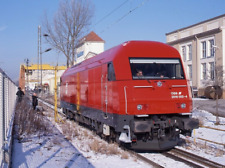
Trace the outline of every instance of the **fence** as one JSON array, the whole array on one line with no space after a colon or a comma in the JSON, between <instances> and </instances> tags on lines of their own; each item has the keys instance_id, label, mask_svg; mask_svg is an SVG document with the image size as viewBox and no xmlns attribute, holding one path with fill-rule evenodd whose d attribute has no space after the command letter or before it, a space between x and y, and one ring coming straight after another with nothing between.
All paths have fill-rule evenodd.
<instances>
[{"instance_id":1,"label":"fence","mask_svg":"<svg viewBox=\"0 0 225 168\"><path fill-rule=\"evenodd\" d=\"M16 95L17 87L7 75L0 69L0 166L1 168L5 168L10 167L11 160L12 140L12 131L14 118L14 114L16 99Z\"/></svg>"}]
</instances>

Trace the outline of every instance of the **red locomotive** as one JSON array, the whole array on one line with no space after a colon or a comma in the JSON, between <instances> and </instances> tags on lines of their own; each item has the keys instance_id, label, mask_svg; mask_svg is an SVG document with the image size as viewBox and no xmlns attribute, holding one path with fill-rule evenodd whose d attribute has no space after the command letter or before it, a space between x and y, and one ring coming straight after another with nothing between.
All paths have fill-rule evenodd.
<instances>
[{"instance_id":1,"label":"red locomotive","mask_svg":"<svg viewBox=\"0 0 225 168\"><path fill-rule=\"evenodd\" d=\"M133 149L158 150L163 150L171 148L178 144L179 134L189 135L193 129L198 127L198 121L194 119L190 118L192 107L192 101L190 89L184 72L181 59L177 50L163 43L146 41L129 41L106 51L92 58L86 60L66 70L61 78L61 83L60 92L63 111L67 116L92 127L97 133L114 140L126 144Z\"/></svg>"}]
</instances>

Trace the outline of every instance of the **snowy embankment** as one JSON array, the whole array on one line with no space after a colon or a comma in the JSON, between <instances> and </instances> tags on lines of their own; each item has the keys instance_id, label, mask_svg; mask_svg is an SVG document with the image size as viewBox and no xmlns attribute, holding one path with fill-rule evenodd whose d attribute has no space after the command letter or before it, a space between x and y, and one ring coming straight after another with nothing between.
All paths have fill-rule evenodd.
<instances>
[{"instance_id":1,"label":"snowy embankment","mask_svg":"<svg viewBox=\"0 0 225 168\"><path fill-rule=\"evenodd\" d=\"M19 141L16 137L14 143L13 162L12 167L80 167L109 167L107 168L116 167L150 167L148 164L139 160L125 151L121 149L115 144L109 144L103 140L93 132L79 125L73 121L66 120L65 118L61 118L63 122L57 123L54 120L54 113L50 108L43 112L38 112L39 116L48 125L48 129L43 133L32 133L28 135L26 132L20 136ZM197 138L201 138L207 139L225 144L225 131L221 131L204 128L200 128L195 130L195 131L190 138L186 137L188 144L178 147L218 162L225 165L225 157L224 146L219 145L212 143L205 142ZM216 117L205 111L199 110L194 110L193 117L198 118L202 126L208 126L225 130L225 118L219 118L221 125L215 125ZM170 167L180 165L185 166L181 163L175 161L164 157L158 153L149 153L154 160L165 167Z\"/></svg>"},{"instance_id":2,"label":"snowy embankment","mask_svg":"<svg viewBox=\"0 0 225 168\"><path fill-rule=\"evenodd\" d=\"M20 113L17 118L17 121L15 127L14 146L12 160L13 158L12 166L13 168L24 167L63 167L78 167L82 168L93 167L139 167L150 167L147 163L140 161L136 158L120 148L115 144L109 144L97 136L91 131L84 128L73 121L62 118L62 122L56 123L54 120L54 113L50 108L43 112L37 112L28 107L23 106L18 110ZM32 118L32 122L25 122ZM18 120L23 121L19 125ZM28 129L29 125L31 125L30 129Z\"/></svg>"}]
</instances>

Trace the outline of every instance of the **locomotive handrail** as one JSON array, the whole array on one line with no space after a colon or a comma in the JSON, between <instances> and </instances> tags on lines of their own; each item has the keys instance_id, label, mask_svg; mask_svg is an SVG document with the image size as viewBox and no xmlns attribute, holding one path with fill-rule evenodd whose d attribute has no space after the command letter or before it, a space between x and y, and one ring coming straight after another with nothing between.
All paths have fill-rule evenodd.
<instances>
[{"instance_id":1,"label":"locomotive handrail","mask_svg":"<svg viewBox=\"0 0 225 168\"><path fill-rule=\"evenodd\" d=\"M153 88L153 86L134 86L134 88Z\"/></svg>"},{"instance_id":2,"label":"locomotive handrail","mask_svg":"<svg viewBox=\"0 0 225 168\"><path fill-rule=\"evenodd\" d=\"M187 85L173 85L171 86L176 88L179 87L187 87Z\"/></svg>"}]
</instances>

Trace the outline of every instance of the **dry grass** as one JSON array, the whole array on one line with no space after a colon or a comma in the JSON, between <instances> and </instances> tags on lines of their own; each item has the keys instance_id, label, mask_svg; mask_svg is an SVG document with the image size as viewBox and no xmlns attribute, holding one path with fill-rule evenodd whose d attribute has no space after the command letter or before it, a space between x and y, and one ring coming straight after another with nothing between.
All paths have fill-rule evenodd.
<instances>
[{"instance_id":1,"label":"dry grass","mask_svg":"<svg viewBox=\"0 0 225 168\"><path fill-rule=\"evenodd\" d=\"M204 118L200 116L198 119L199 121L199 127L204 126Z\"/></svg>"},{"instance_id":2,"label":"dry grass","mask_svg":"<svg viewBox=\"0 0 225 168\"><path fill-rule=\"evenodd\" d=\"M107 142L101 141L95 139L91 139L93 140L88 144L90 149L91 150L96 153L98 153L110 155L120 155L121 153L121 158L127 159L128 158L128 154L125 153L127 152L120 152L120 151L117 144L108 144Z\"/></svg>"},{"instance_id":3,"label":"dry grass","mask_svg":"<svg viewBox=\"0 0 225 168\"><path fill-rule=\"evenodd\" d=\"M129 154L128 156L127 152L121 152L121 159L129 159Z\"/></svg>"},{"instance_id":4,"label":"dry grass","mask_svg":"<svg viewBox=\"0 0 225 168\"><path fill-rule=\"evenodd\" d=\"M124 159L128 159L129 157L129 155L124 151L122 151L122 153L117 144L109 144L106 142L97 138L93 135L91 131L80 128L81 127L77 124L73 122L69 122L65 121L62 125L62 123L59 124L61 128L62 132L67 139L71 141L75 138L79 141L81 141L87 144L88 146L85 145L83 150L84 150L87 152L92 151L97 154L97 153L109 155L121 155L121 158Z\"/></svg>"},{"instance_id":5,"label":"dry grass","mask_svg":"<svg viewBox=\"0 0 225 168\"><path fill-rule=\"evenodd\" d=\"M221 150L217 151L215 153L216 158L217 157L223 157L221 156L225 155L225 152Z\"/></svg>"},{"instance_id":6,"label":"dry grass","mask_svg":"<svg viewBox=\"0 0 225 168\"><path fill-rule=\"evenodd\" d=\"M101 147L101 146L98 141L94 140L88 144L90 149L96 153L101 153L102 152Z\"/></svg>"},{"instance_id":7,"label":"dry grass","mask_svg":"<svg viewBox=\"0 0 225 168\"><path fill-rule=\"evenodd\" d=\"M114 155L120 154L120 152L117 145L115 144L109 144L107 150L108 151L107 154Z\"/></svg>"},{"instance_id":8,"label":"dry grass","mask_svg":"<svg viewBox=\"0 0 225 168\"><path fill-rule=\"evenodd\" d=\"M88 137L88 133L85 129L83 132L84 137Z\"/></svg>"},{"instance_id":9,"label":"dry grass","mask_svg":"<svg viewBox=\"0 0 225 168\"><path fill-rule=\"evenodd\" d=\"M65 121L64 121L60 126L62 130L62 132L66 137L68 140L72 141L73 138L79 136L80 134L79 135L79 130L76 128L74 124L69 123Z\"/></svg>"},{"instance_id":10,"label":"dry grass","mask_svg":"<svg viewBox=\"0 0 225 168\"><path fill-rule=\"evenodd\" d=\"M59 125L64 135L68 140L73 141L75 137L77 139L75 140L82 141L82 143L86 143L87 145L83 146L84 149L81 149L87 152L92 151L96 153L97 155L97 153L109 155L120 155L122 159L128 159L129 157L128 153L124 151L120 150L117 144L109 144L106 142L95 137L97 135L93 135L93 133L89 130L84 129L76 123L72 121L67 121L66 119L63 123L59 123Z\"/></svg>"},{"instance_id":11,"label":"dry grass","mask_svg":"<svg viewBox=\"0 0 225 168\"><path fill-rule=\"evenodd\" d=\"M15 123L17 130L19 138L20 139L22 139L22 136L26 135L35 134L39 134L37 135L43 134L50 131L48 125L47 121L43 119L43 113L41 112L34 111L30 103L30 99L26 96L24 96L23 100L19 103L16 105L15 118Z\"/></svg>"}]
</instances>

